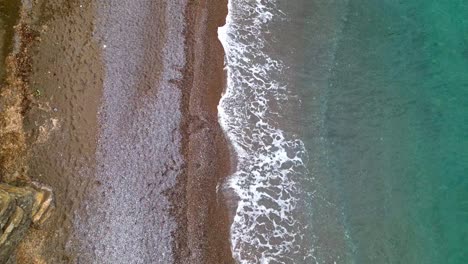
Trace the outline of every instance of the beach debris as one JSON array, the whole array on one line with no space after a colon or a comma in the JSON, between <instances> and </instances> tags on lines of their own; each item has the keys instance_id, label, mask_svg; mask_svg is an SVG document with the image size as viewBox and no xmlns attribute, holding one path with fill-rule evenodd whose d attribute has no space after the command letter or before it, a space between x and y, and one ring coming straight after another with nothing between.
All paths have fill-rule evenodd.
<instances>
[{"instance_id":1,"label":"beach debris","mask_svg":"<svg viewBox=\"0 0 468 264\"><path fill-rule=\"evenodd\" d=\"M51 134L55 131L59 129L61 124L57 118L51 118L47 120L42 124L43 125L38 126L36 139L34 143L42 144L48 141L49 138Z\"/></svg>"},{"instance_id":2,"label":"beach debris","mask_svg":"<svg viewBox=\"0 0 468 264\"><path fill-rule=\"evenodd\" d=\"M34 93L34 94L36 97L40 97L42 94L40 90L38 89L36 89Z\"/></svg>"}]
</instances>

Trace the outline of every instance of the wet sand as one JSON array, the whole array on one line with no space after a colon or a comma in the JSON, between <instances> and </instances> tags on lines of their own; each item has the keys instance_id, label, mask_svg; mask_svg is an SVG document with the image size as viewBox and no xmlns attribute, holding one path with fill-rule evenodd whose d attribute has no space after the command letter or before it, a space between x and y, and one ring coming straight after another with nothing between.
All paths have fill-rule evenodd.
<instances>
[{"instance_id":1,"label":"wet sand","mask_svg":"<svg viewBox=\"0 0 468 264\"><path fill-rule=\"evenodd\" d=\"M30 86L29 88L34 100L30 110L25 114L25 129L28 136L29 164L29 173L32 178L49 186L54 190L56 210L42 229L31 229L30 234L18 250L18 263L35 263L40 260L46 263L76 263L79 242L75 237L75 223L80 216L86 213L83 201L91 194L95 192L95 187L100 184L94 177L96 170L96 150L99 126L97 114L101 103L103 79L103 61L101 53L101 46L94 37L96 13L96 7L91 3L79 5L78 1L56 0L52 1L40 1L30 13L37 21L34 27L40 39L31 52L33 64L32 71L29 77Z\"/></svg>"},{"instance_id":2,"label":"wet sand","mask_svg":"<svg viewBox=\"0 0 468 264\"><path fill-rule=\"evenodd\" d=\"M32 52L33 68L30 77L30 92L37 95L31 108L25 115L25 126L28 137L30 177L52 187L56 196L56 211L41 230L32 230L18 251L18 262L23 263L233 263L230 250L228 213L219 187L231 169L228 145L217 120L217 107L225 82L223 67L223 51L216 34L217 28L223 24L227 11L227 1L172 1L165 3L150 1L111 1L103 3L55 0L42 2L34 7L39 20L34 23L41 39Z\"/></svg>"},{"instance_id":3,"label":"wet sand","mask_svg":"<svg viewBox=\"0 0 468 264\"><path fill-rule=\"evenodd\" d=\"M230 249L229 234L230 223L227 209L221 188L224 179L231 171L231 165L228 143L221 128L218 123L217 108L222 92L225 86L226 75L224 69L224 51L217 37L217 29L224 24L227 13L227 1L208 0L199 2L188 6L186 13L187 23L187 43L186 47L187 61L183 85L184 97L184 129L185 135L184 152L188 165L186 169L186 182L180 185L186 185L187 214L186 219L187 237L178 238L180 242L186 240L189 254L181 250L176 256L181 260L176 263L234 263ZM178 202L176 197L173 201Z\"/></svg>"}]
</instances>

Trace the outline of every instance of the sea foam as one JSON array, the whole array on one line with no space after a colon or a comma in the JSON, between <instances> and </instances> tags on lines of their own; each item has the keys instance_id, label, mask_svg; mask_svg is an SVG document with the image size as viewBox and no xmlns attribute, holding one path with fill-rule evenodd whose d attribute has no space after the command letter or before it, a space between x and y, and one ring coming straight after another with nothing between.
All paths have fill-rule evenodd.
<instances>
[{"instance_id":1,"label":"sea foam","mask_svg":"<svg viewBox=\"0 0 468 264\"><path fill-rule=\"evenodd\" d=\"M237 164L236 171L228 180L225 189L232 191L238 196L238 202L231 228L231 245L234 257L240 263L314 263L313 248L307 242L306 231L308 227L300 218L300 197L307 196L301 188L301 177L308 172L304 162L307 154L303 142L281 127L283 105L287 104L290 94L287 83L281 77L286 66L281 60L269 54L266 39L271 21L284 15L275 7L275 1L266 1L230 0L226 24L217 31L226 53L227 86L218 107L220 122L237 155Z\"/></svg>"}]
</instances>

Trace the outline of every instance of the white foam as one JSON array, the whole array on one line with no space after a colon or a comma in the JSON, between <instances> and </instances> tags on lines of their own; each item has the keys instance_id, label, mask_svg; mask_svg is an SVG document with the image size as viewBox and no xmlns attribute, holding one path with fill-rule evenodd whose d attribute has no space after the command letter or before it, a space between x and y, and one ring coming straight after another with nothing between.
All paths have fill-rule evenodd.
<instances>
[{"instance_id":1,"label":"white foam","mask_svg":"<svg viewBox=\"0 0 468 264\"><path fill-rule=\"evenodd\" d=\"M275 1L230 0L226 25L218 29L218 36L226 52L227 87L218 107L220 123L232 144L238 156L237 168L225 187L234 191L239 199L238 205L231 228L231 245L234 257L240 263L293 263L296 258L312 264L312 247L304 248L304 230L308 227L297 220L298 210L298 199L302 195L298 177L304 174L307 170L303 160L306 155L304 144L298 139L294 138L281 129L277 122L281 117L280 109L276 112L272 110L271 105L280 106L288 101L287 85L271 76L280 76L284 68L283 62L264 52L264 33L272 19L282 14L275 6Z\"/></svg>"}]
</instances>

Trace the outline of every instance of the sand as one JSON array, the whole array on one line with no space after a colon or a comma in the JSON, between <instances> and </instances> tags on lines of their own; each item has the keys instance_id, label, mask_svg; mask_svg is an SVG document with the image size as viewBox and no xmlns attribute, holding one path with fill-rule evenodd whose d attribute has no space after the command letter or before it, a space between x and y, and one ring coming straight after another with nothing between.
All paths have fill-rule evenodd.
<instances>
[{"instance_id":1,"label":"sand","mask_svg":"<svg viewBox=\"0 0 468 264\"><path fill-rule=\"evenodd\" d=\"M184 94L185 137L184 154L188 163L186 170L186 182L181 184L186 186L187 215L186 220L187 236L183 238L183 233L178 233L179 241L186 241L187 251L180 251L176 256L180 259L185 259L185 263L233 263L229 240L229 223L228 212L222 192L218 190L226 176L231 172L230 159L227 141L218 123L217 106L224 88L226 76L224 69L224 52L217 36L217 28L224 24L227 13L227 1L207 0L188 6L186 14L187 20L187 43L186 47L187 61L183 86Z\"/></svg>"},{"instance_id":2,"label":"sand","mask_svg":"<svg viewBox=\"0 0 468 264\"><path fill-rule=\"evenodd\" d=\"M101 103L103 79L103 62L100 45L93 36L95 27L96 7L91 4L80 5L76 2L63 0L40 1L30 14L39 21L34 24L34 29L39 35L40 40L31 51L32 71L29 76L30 92L34 95L30 110L25 115L25 128L28 136L29 166L30 177L49 186L54 190L56 210L42 229L33 229L18 252L18 262L33 263L33 259L54 263L75 263L78 253L77 249L78 242L74 239L75 229L75 221L85 213L83 200L94 192L99 183L93 178L96 170L96 151L99 127L97 114Z\"/></svg>"},{"instance_id":3,"label":"sand","mask_svg":"<svg viewBox=\"0 0 468 264\"><path fill-rule=\"evenodd\" d=\"M229 239L229 219L222 192L217 190L231 170L228 144L218 123L217 106L225 84L225 73L223 69L223 51L216 34L217 28L223 24L227 11L227 1L190 1L180 0L161 3L153 1L109 1L105 3L55 0L39 3L36 8L41 17L35 23L40 40L31 52L33 69L29 77L31 94L39 90L39 95L25 115L25 125L28 135L30 177L52 187L56 196L56 211L42 230L32 230L18 252L18 259L28 263L232 263Z\"/></svg>"}]
</instances>

